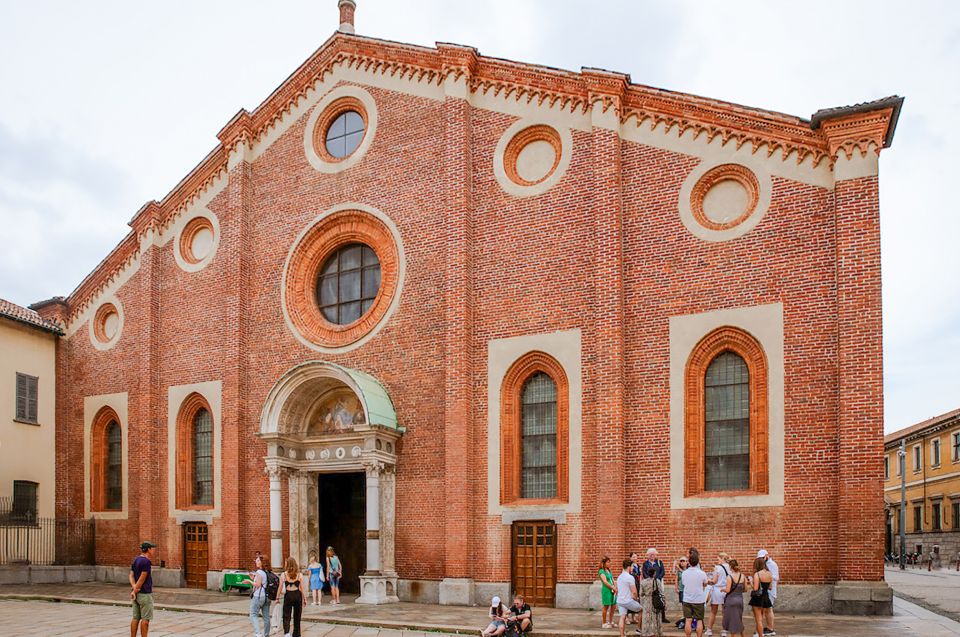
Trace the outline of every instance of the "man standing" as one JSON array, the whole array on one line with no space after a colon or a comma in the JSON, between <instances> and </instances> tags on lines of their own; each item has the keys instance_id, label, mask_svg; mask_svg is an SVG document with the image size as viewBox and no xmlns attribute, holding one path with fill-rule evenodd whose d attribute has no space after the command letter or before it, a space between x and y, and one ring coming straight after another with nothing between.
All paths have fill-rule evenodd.
<instances>
[{"instance_id":1,"label":"man standing","mask_svg":"<svg viewBox=\"0 0 960 637\"><path fill-rule=\"evenodd\" d=\"M779 579L779 568L777 564L770 555L767 550L761 549L756 556L765 560L767 569L771 572L772 582L769 591L769 597L771 604L775 605L777 594L777 586ZM772 637L776 635L774 611L773 607L764 610L765 619L764 636Z\"/></svg>"},{"instance_id":2,"label":"man standing","mask_svg":"<svg viewBox=\"0 0 960 637\"><path fill-rule=\"evenodd\" d=\"M638 613L640 610L639 596L637 586L632 572L634 564L633 560L628 558L622 561L622 572L617 579L617 603L619 615L619 631L620 637L624 637L627 615L631 613Z\"/></svg>"},{"instance_id":3,"label":"man standing","mask_svg":"<svg viewBox=\"0 0 960 637\"><path fill-rule=\"evenodd\" d=\"M704 610L707 597L706 588L710 581L707 575L699 566L700 557L698 551L690 549L689 566L682 574L683 594L683 615L685 622L684 628L686 637L690 637L693 620L697 620L696 633L698 637L703 637Z\"/></svg>"},{"instance_id":4,"label":"man standing","mask_svg":"<svg viewBox=\"0 0 960 637\"><path fill-rule=\"evenodd\" d=\"M659 581L662 591L662 582L665 572L663 563L658 559L658 551L654 548L648 548L646 558L642 568L642 573L644 578L652 578ZM661 613L661 622L667 623L665 608Z\"/></svg>"},{"instance_id":5,"label":"man standing","mask_svg":"<svg viewBox=\"0 0 960 637\"><path fill-rule=\"evenodd\" d=\"M642 573L639 559L639 555L637 552L633 552L629 556L632 564L630 572L634 578L634 581L638 594L640 589L640 582L642 578ZM632 616L632 621L638 626L642 626L642 606L639 612ZM641 632L639 628L635 631L639 634Z\"/></svg>"},{"instance_id":6,"label":"man standing","mask_svg":"<svg viewBox=\"0 0 960 637\"><path fill-rule=\"evenodd\" d=\"M129 575L129 581L132 589L130 595L132 602L133 618L130 625L130 631L131 637L136 637L138 624L141 637L148 637L149 624L152 619L154 606L152 592L152 579L151 572L153 551L156 545L145 540L140 546L141 554L133 561Z\"/></svg>"}]
</instances>

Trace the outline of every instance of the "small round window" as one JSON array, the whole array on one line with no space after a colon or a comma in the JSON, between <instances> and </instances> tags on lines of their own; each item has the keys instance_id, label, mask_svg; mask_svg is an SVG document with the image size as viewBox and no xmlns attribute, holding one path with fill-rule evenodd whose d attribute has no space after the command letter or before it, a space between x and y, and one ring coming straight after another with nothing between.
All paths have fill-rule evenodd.
<instances>
[{"instance_id":1,"label":"small round window","mask_svg":"<svg viewBox=\"0 0 960 637\"><path fill-rule=\"evenodd\" d=\"M347 110L337 116L327 130L325 141L326 150L333 158L342 159L352 154L359 146L363 138L365 129L363 117L356 110Z\"/></svg>"},{"instance_id":2,"label":"small round window","mask_svg":"<svg viewBox=\"0 0 960 637\"><path fill-rule=\"evenodd\" d=\"M317 283L317 301L324 318L331 323L338 325L348 325L360 319L372 306L380 289L381 277L380 262L374 250L363 244L355 243L340 247L330 255L324 263L319 273Z\"/></svg>"}]
</instances>

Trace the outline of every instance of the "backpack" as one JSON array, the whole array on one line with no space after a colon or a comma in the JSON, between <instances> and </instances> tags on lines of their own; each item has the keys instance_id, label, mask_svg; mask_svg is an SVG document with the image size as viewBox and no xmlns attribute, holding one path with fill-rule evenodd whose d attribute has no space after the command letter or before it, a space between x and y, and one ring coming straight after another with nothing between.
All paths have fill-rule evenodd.
<instances>
[{"instance_id":1,"label":"backpack","mask_svg":"<svg viewBox=\"0 0 960 637\"><path fill-rule=\"evenodd\" d=\"M655 577L653 581L652 602L652 606L655 611L660 612L665 611L666 605L665 599L663 593L662 593L658 584L658 581Z\"/></svg>"},{"instance_id":2,"label":"backpack","mask_svg":"<svg viewBox=\"0 0 960 637\"><path fill-rule=\"evenodd\" d=\"M266 571L266 593L269 600L274 601L276 600L280 583L279 577L271 571Z\"/></svg>"}]
</instances>

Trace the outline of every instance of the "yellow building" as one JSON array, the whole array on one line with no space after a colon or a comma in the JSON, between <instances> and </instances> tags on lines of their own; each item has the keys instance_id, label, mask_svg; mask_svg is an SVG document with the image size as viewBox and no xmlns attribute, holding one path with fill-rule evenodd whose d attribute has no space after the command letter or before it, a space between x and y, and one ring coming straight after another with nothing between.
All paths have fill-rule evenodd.
<instances>
[{"instance_id":1,"label":"yellow building","mask_svg":"<svg viewBox=\"0 0 960 637\"><path fill-rule=\"evenodd\" d=\"M960 552L960 408L885 436L884 464L885 478L884 490L887 515L887 552L898 552L901 496L901 476L906 470L906 549L908 553L921 552L926 556L933 552L935 565L946 565L956 561ZM901 441L905 441L906 456L900 460L898 452Z\"/></svg>"},{"instance_id":2,"label":"yellow building","mask_svg":"<svg viewBox=\"0 0 960 637\"><path fill-rule=\"evenodd\" d=\"M0 563L23 561L42 563L52 561L54 534L47 532L41 521L55 516L55 372L56 342L61 330L59 326L43 319L34 311L0 299Z\"/></svg>"}]
</instances>

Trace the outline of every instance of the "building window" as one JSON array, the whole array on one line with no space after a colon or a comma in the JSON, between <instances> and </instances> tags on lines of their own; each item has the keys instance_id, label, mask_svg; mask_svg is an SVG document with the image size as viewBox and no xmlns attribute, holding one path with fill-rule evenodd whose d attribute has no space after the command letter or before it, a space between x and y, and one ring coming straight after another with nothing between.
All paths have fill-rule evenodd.
<instances>
[{"instance_id":1,"label":"building window","mask_svg":"<svg viewBox=\"0 0 960 637\"><path fill-rule=\"evenodd\" d=\"M123 507L123 435L119 419L115 411L109 407L103 407L95 416L92 425L90 489L90 503L91 511L120 511Z\"/></svg>"},{"instance_id":2,"label":"building window","mask_svg":"<svg viewBox=\"0 0 960 637\"><path fill-rule=\"evenodd\" d=\"M889 480L890 476L889 471L889 456L884 455L884 478L885 480Z\"/></svg>"},{"instance_id":3,"label":"building window","mask_svg":"<svg viewBox=\"0 0 960 637\"><path fill-rule=\"evenodd\" d=\"M201 407L193 418L193 505L213 505L213 429L212 416L207 409Z\"/></svg>"},{"instance_id":4,"label":"building window","mask_svg":"<svg viewBox=\"0 0 960 637\"><path fill-rule=\"evenodd\" d=\"M960 500L952 502L953 521L952 528L955 530L960 530Z\"/></svg>"},{"instance_id":5,"label":"building window","mask_svg":"<svg viewBox=\"0 0 960 637\"><path fill-rule=\"evenodd\" d=\"M941 531L941 505L938 501L931 504L931 526L933 531Z\"/></svg>"},{"instance_id":6,"label":"building window","mask_svg":"<svg viewBox=\"0 0 960 637\"><path fill-rule=\"evenodd\" d=\"M195 391L185 398L178 413L176 424L176 507L181 510L212 507L214 503L213 461L214 457L214 424L211 409L205 398Z\"/></svg>"},{"instance_id":7,"label":"building window","mask_svg":"<svg viewBox=\"0 0 960 637\"><path fill-rule=\"evenodd\" d=\"M568 497L568 397L569 389L566 374L559 362L543 352L531 352L515 362L505 376L502 387L501 424L501 497L503 503L550 501L566 502Z\"/></svg>"},{"instance_id":8,"label":"building window","mask_svg":"<svg viewBox=\"0 0 960 637\"><path fill-rule=\"evenodd\" d=\"M905 456L901 456L898 451L898 464L897 475L900 476L904 475L905 467Z\"/></svg>"},{"instance_id":9,"label":"building window","mask_svg":"<svg viewBox=\"0 0 960 637\"><path fill-rule=\"evenodd\" d=\"M956 462L960 461L960 432L956 432L952 434L953 461Z\"/></svg>"},{"instance_id":10,"label":"building window","mask_svg":"<svg viewBox=\"0 0 960 637\"><path fill-rule=\"evenodd\" d=\"M339 248L329 256L320 271L317 283L317 297L321 312L326 320L337 325L348 325L357 321L370 309L379 292L381 277L380 262L374 250L366 245L355 243Z\"/></svg>"},{"instance_id":11,"label":"building window","mask_svg":"<svg viewBox=\"0 0 960 637\"><path fill-rule=\"evenodd\" d=\"M914 463L913 461L914 468L914 472L919 472L922 467L922 449L920 445L916 445L913 449L914 453Z\"/></svg>"},{"instance_id":12,"label":"building window","mask_svg":"<svg viewBox=\"0 0 960 637\"><path fill-rule=\"evenodd\" d=\"M938 438L931 441L931 446L932 466L936 467L940 466L940 439Z\"/></svg>"},{"instance_id":13,"label":"building window","mask_svg":"<svg viewBox=\"0 0 960 637\"><path fill-rule=\"evenodd\" d=\"M12 516L14 520L21 521L32 522L37 519L38 503L38 496L37 491L38 485L36 482L15 480L13 486L13 493Z\"/></svg>"},{"instance_id":14,"label":"building window","mask_svg":"<svg viewBox=\"0 0 960 637\"><path fill-rule=\"evenodd\" d=\"M28 374L16 373L16 415L15 419L23 422L34 423L38 423L38 377L27 375Z\"/></svg>"},{"instance_id":15,"label":"building window","mask_svg":"<svg viewBox=\"0 0 960 637\"><path fill-rule=\"evenodd\" d=\"M914 505L913 511L914 515L913 526L914 532L922 532L922 505Z\"/></svg>"},{"instance_id":16,"label":"building window","mask_svg":"<svg viewBox=\"0 0 960 637\"><path fill-rule=\"evenodd\" d=\"M364 118L360 113L354 110L348 110L337 115L326 131L325 147L330 156L336 159L342 159L352 154L359 146L363 138L365 127Z\"/></svg>"},{"instance_id":17,"label":"building window","mask_svg":"<svg viewBox=\"0 0 960 637\"><path fill-rule=\"evenodd\" d=\"M768 493L767 361L761 346L750 334L734 327L723 327L707 335L693 350L687 364L685 383L685 496L730 492L751 493Z\"/></svg>"}]
</instances>

